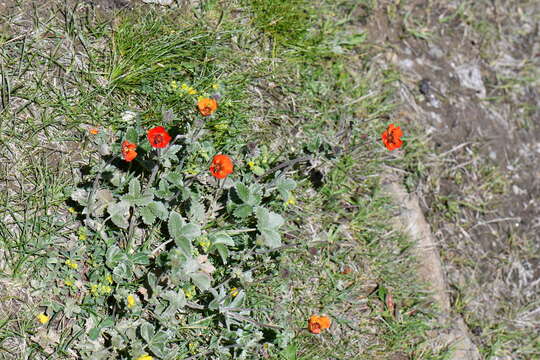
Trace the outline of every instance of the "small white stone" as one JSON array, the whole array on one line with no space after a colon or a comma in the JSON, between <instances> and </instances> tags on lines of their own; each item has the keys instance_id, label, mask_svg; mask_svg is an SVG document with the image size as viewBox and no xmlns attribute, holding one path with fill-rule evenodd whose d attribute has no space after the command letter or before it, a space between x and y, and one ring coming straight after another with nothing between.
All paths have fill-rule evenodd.
<instances>
[{"instance_id":1,"label":"small white stone","mask_svg":"<svg viewBox=\"0 0 540 360\"><path fill-rule=\"evenodd\" d=\"M144 3L153 3L161 5L171 5L173 1L174 0L143 0Z\"/></svg>"},{"instance_id":2,"label":"small white stone","mask_svg":"<svg viewBox=\"0 0 540 360\"><path fill-rule=\"evenodd\" d=\"M136 118L137 113L132 111L124 111L121 116L123 121L129 124L133 124L134 122L135 116Z\"/></svg>"}]
</instances>

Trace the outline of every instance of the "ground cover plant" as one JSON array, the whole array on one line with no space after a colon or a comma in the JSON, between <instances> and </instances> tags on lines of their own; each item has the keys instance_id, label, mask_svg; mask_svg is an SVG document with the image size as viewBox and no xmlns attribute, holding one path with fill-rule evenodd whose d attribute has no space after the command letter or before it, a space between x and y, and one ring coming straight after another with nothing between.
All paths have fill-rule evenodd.
<instances>
[{"instance_id":1,"label":"ground cover plant","mask_svg":"<svg viewBox=\"0 0 540 360\"><path fill-rule=\"evenodd\" d=\"M394 208L379 193L378 179L384 164L400 167L400 146L405 150L416 140L390 118L394 104L392 85L398 74L369 65L376 52L346 21L356 7L352 2L260 1L222 3L211 1L169 8L142 4L131 9L104 15L87 3L13 4L4 17L8 26L2 38L2 103L3 183L0 236L2 306L1 349L5 358L186 359L304 359L405 357L436 358L442 355L424 345L431 309L411 271L414 260L407 253L410 243L388 225ZM34 31L21 36L19 26L31 26Z\"/></svg>"}]
</instances>

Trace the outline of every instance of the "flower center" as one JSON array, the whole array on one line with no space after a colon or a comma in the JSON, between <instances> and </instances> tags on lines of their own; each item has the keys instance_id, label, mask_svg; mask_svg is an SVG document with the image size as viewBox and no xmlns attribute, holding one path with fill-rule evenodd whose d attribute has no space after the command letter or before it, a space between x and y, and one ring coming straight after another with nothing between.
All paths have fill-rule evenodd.
<instances>
[{"instance_id":1,"label":"flower center","mask_svg":"<svg viewBox=\"0 0 540 360\"><path fill-rule=\"evenodd\" d=\"M393 132L389 132L387 136L388 142L393 143L395 143L395 140Z\"/></svg>"},{"instance_id":2,"label":"flower center","mask_svg":"<svg viewBox=\"0 0 540 360\"><path fill-rule=\"evenodd\" d=\"M163 142L163 135L160 134L156 134L154 137L154 145L157 145Z\"/></svg>"},{"instance_id":3,"label":"flower center","mask_svg":"<svg viewBox=\"0 0 540 360\"><path fill-rule=\"evenodd\" d=\"M218 173L222 171L222 167L221 164L217 163L215 163L214 166L214 172Z\"/></svg>"}]
</instances>

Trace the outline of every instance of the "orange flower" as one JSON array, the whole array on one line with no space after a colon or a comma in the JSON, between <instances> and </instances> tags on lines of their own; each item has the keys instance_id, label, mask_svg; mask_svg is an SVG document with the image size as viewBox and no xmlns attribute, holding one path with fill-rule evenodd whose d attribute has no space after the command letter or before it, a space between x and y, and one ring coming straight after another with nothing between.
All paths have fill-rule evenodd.
<instances>
[{"instance_id":1,"label":"orange flower","mask_svg":"<svg viewBox=\"0 0 540 360\"><path fill-rule=\"evenodd\" d=\"M209 170L213 176L219 179L225 178L233 172L233 164L231 158L226 155L220 154L215 156L214 157L212 163Z\"/></svg>"},{"instance_id":2,"label":"orange flower","mask_svg":"<svg viewBox=\"0 0 540 360\"><path fill-rule=\"evenodd\" d=\"M89 128L89 133L92 135L97 135L99 132L100 131L96 128L91 128L90 130Z\"/></svg>"},{"instance_id":3,"label":"orange flower","mask_svg":"<svg viewBox=\"0 0 540 360\"><path fill-rule=\"evenodd\" d=\"M131 162L137 156L137 152L135 150L137 147L137 145L129 142L127 140L122 143L121 148L121 152L123 157L125 161Z\"/></svg>"},{"instance_id":4,"label":"orange flower","mask_svg":"<svg viewBox=\"0 0 540 360\"><path fill-rule=\"evenodd\" d=\"M322 329L327 329L330 327L331 321L329 317L325 316L320 316L312 315L308 321L308 328L311 333L318 334L320 333Z\"/></svg>"},{"instance_id":5,"label":"orange flower","mask_svg":"<svg viewBox=\"0 0 540 360\"><path fill-rule=\"evenodd\" d=\"M218 105L216 100L213 98L201 98L200 100L199 98L197 105L200 112L203 116L208 116L210 115L217 110Z\"/></svg>"},{"instance_id":6,"label":"orange flower","mask_svg":"<svg viewBox=\"0 0 540 360\"><path fill-rule=\"evenodd\" d=\"M382 139L384 144L387 148L388 150L392 151L396 149L401 147L403 142L400 138L403 134L402 129L401 131L400 127L395 127L394 124L390 124L387 129L387 130L382 133Z\"/></svg>"},{"instance_id":7,"label":"orange flower","mask_svg":"<svg viewBox=\"0 0 540 360\"><path fill-rule=\"evenodd\" d=\"M159 126L152 129L148 130L147 135L147 137L152 147L157 148L165 148L170 142L172 138L162 126Z\"/></svg>"}]
</instances>

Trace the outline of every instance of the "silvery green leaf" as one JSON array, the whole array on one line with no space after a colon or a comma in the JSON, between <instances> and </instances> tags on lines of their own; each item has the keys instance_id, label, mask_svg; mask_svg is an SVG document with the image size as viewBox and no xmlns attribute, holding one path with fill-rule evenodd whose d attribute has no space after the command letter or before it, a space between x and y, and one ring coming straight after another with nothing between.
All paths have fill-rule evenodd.
<instances>
[{"instance_id":1,"label":"silvery green leaf","mask_svg":"<svg viewBox=\"0 0 540 360\"><path fill-rule=\"evenodd\" d=\"M129 257L130 261L134 263L134 264L143 265L147 265L150 263L149 254L146 252L139 252L134 254Z\"/></svg>"},{"instance_id":2,"label":"silvery green leaf","mask_svg":"<svg viewBox=\"0 0 540 360\"><path fill-rule=\"evenodd\" d=\"M246 204L242 204L235 209L233 213L234 216L240 218L245 218L251 215L253 210L253 207L250 205Z\"/></svg>"},{"instance_id":3,"label":"silvery green leaf","mask_svg":"<svg viewBox=\"0 0 540 360\"><path fill-rule=\"evenodd\" d=\"M129 213L129 207L130 207L128 202L123 200L117 203L110 203L107 208L108 213L111 217L111 221L117 226L124 229L127 229L129 225L128 223Z\"/></svg>"},{"instance_id":4,"label":"silvery green leaf","mask_svg":"<svg viewBox=\"0 0 540 360\"><path fill-rule=\"evenodd\" d=\"M155 216L162 220L166 220L169 214L167 209L165 205L161 202L157 201L152 201L151 203L146 206L152 211Z\"/></svg>"},{"instance_id":5,"label":"silvery green leaf","mask_svg":"<svg viewBox=\"0 0 540 360\"><path fill-rule=\"evenodd\" d=\"M131 278L132 274L132 272L131 267L125 262L123 262L119 264L113 269L113 278L116 282L121 283L123 280Z\"/></svg>"},{"instance_id":6,"label":"silvery green leaf","mask_svg":"<svg viewBox=\"0 0 540 360\"><path fill-rule=\"evenodd\" d=\"M80 205L85 206L88 204L88 195L89 195L87 191L83 189L77 188L71 195L71 199L75 201L80 204Z\"/></svg>"},{"instance_id":7,"label":"silvery green leaf","mask_svg":"<svg viewBox=\"0 0 540 360\"><path fill-rule=\"evenodd\" d=\"M168 174L165 179L171 183L171 184L176 186L178 187L182 187L183 185L183 177L181 173L174 171Z\"/></svg>"},{"instance_id":8,"label":"silvery green leaf","mask_svg":"<svg viewBox=\"0 0 540 360\"><path fill-rule=\"evenodd\" d=\"M200 268L200 264L199 263L196 259L190 258L188 259L187 259L183 266L184 273L186 274L190 274L195 272Z\"/></svg>"},{"instance_id":9,"label":"silvery green leaf","mask_svg":"<svg viewBox=\"0 0 540 360\"><path fill-rule=\"evenodd\" d=\"M229 251L226 245L222 244L217 244L213 246L218 252L224 264L226 264L229 253Z\"/></svg>"},{"instance_id":10,"label":"silvery green leaf","mask_svg":"<svg viewBox=\"0 0 540 360\"><path fill-rule=\"evenodd\" d=\"M257 165L256 165L252 167L251 166L251 170L255 175L260 176L261 176L265 174L265 170L261 167Z\"/></svg>"},{"instance_id":11,"label":"silvery green leaf","mask_svg":"<svg viewBox=\"0 0 540 360\"><path fill-rule=\"evenodd\" d=\"M194 272L196 273L190 274L190 276L193 282L197 287L203 291L206 291L211 285L211 277L207 274L203 272Z\"/></svg>"},{"instance_id":12,"label":"silvery green leaf","mask_svg":"<svg viewBox=\"0 0 540 360\"><path fill-rule=\"evenodd\" d=\"M278 229L280 227L284 224L284 220L282 216L278 214L273 212L269 212L268 223L269 227L274 229Z\"/></svg>"},{"instance_id":13,"label":"silvery green leaf","mask_svg":"<svg viewBox=\"0 0 540 360\"><path fill-rule=\"evenodd\" d=\"M294 180L287 178L280 177L276 184L277 189L279 192L281 196L285 201L289 199L291 191L296 188L296 183Z\"/></svg>"},{"instance_id":14,"label":"silvery green leaf","mask_svg":"<svg viewBox=\"0 0 540 360\"><path fill-rule=\"evenodd\" d=\"M74 315L72 314L77 314L81 312L81 311L80 307L76 304L74 299L72 298L67 298L65 302L64 308L63 310L66 317L70 318Z\"/></svg>"},{"instance_id":15,"label":"silvery green leaf","mask_svg":"<svg viewBox=\"0 0 540 360\"><path fill-rule=\"evenodd\" d=\"M141 336L147 343L151 342L155 332L153 325L146 321L143 321L139 328L140 334L141 332Z\"/></svg>"},{"instance_id":16,"label":"silvery green leaf","mask_svg":"<svg viewBox=\"0 0 540 360\"><path fill-rule=\"evenodd\" d=\"M224 244L228 246L235 246L234 240L228 235L223 233L219 233L215 234L212 234L209 236L212 243L212 245L219 244Z\"/></svg>"},{"instance_id":17,"label":"silvery green leaf","mask_svg":"<svg viewBox=\"0 0 540 360\"><path fill-rule=\"evenodd\" d=\"M164 292L161 297L169 302L169 307L164 311L169 314L168 315L172 316L178 309L182 308L187 304L186 300L185 295L182 289L180 289L179 292L175 292L171 290Z\"/></svg>"},{"instance_id":18,"label":"silvery green leaf","mask_svg":"<svg viewBox=\"0 0 540 360\"><path fill-rule=\"evenodd\" d=\"M176 244L187 257L191 256L192 252L192 244L190 240L184 237L179 237L174 239Z\"/></svg>"},{"instance_id":19,"label":"silvery green leaf","mask_svg":"<svg viewBox=\"0 0 540 360\"><path fill-rule=\"evenodd\" d=\"M171 145L164 151L163 156L171 157L178 153L182 147L181 145Z\"/></svg>"},{"instance_id":20,"label":"silvery green leaf","mask_svg":"<svg viewBox=\"0 0 540 360\"><path fill-rule=\"evenodd\" d=\"M141 186L139 181L137 178L133 178L129 183L128 188L129 186L129 195L136 197L140 195L141 193Z\"/></svg>"},{"instance_id":21,"label":"silvery green leaf","mask_svg":"<svg viewBox=\"0 0 540 360\"><path fill-rule=\"evenodd\" d=\"M169 234L174 238L175 242L189 258L191 255L192 247L191 240L201 235L201 231L199 225L188 223L187 225L181 215L175 212L171 212L169 218L168 226Z\"/></svg>"},{"instance_id":22,"label":"silvery green leaf","mask_svg":"<svg viewBox=\"0 0 540 360\"><path fill-rule=\"evenodd\" d=\"M160 157L159 159L164 168L170 168L172 165L171 161L169 157Z\"/></svg>"},{"instance_id":23,"label":"silvery green leaf","mask_svg":"<svg viewBox=\"0 0 540 360\"><path fill-rule=\"evenodd\" d=\"M174 211L171 211L169 217L168 227L169 233L172 237L176 239L177 238L182 237L182 231L181 233L182 228L185 224L185 222L181 215Z\"/></svg>"},{"instance_id":24,"label":"silvery green leaf","mask_svg":"<svg viewBox=\"0 0 540 360\"><path fill-rule=\"evenodd\" d=\"M262 207L258 207L255 209L255 213L257 220L257 227L262 228L267 228L269 223L269 212L266 208Z\"/></svg>"},{"instance_id":25,"label":"silvery green leaf","mask_svg":"<svg viewBox=\"0 0 540 360\"><path fill-rule=\"evenodd\" d=\"M153 199L153 195L152 192L148 191L143 194L135 195L133 195L129 194L125 195L121 198L122 200L127 202L132 206L145 206L149 204Z\"/></svg>"},{"instance_id":26,"label":"silvery green leaf","mask_svg":"<svg viewBox=\"0 0 540 360\"><path fill-rule=\"evenodd\" d=\"M182 236L190 240L192 240L201 235L201 233L200 226L193 224L189 223L182 227Z\"/></svg>"},{"instance_id":27,"label":"silvery green leaf","mask_svg":"<svg viewBox=\"0 0 540 360\"><path fill-rule=\"evenodd\" d=\"M126 132L125 140L129 141L131 143L137 144L138 142L138 135L137 130L133 127L129 127Z\"/></svg>"},{"instance_id":28,"label":"silvery green leaf","mask_svg":"<svg viewBox=\"0 0 540 360\"><path fill-rule=\"evenodd\" d=\"M125 180L125 174L120 171L113 171L113 175L110 181L114 186L119 187Z\"/></svg>"},{"instance_id":29,"label":"silvery green leaf","mask_svg":"<svg viewBox=\"0 0 540 360\"><path fill-rule=\"evenodd\" d=\"M272 229L276 229L284 224L284 219L278 214L270 211L265 208L261 207L256 207L256 216L258 221L257 226L260 229L267 228Z\"/></svg>"},{"instance_id":30,"label":"silvery green leaf","mask_svg":"<svg viewBox=\"0 0 540 360\"><path fill-rule=\"evenodd\" d=\"M280 246L281 244L281 239L280 235L276 230L270 229L260 229L261 234L263 238L264 244L270 248L276 248Z\"/></svg>"},{"instance_id":31,"label":"silvery green leaf","mask_svg":"<svg viewBox=\"0 0 540 360\"><path fill-rule=\"evenodd\" d=\"M114 245L107 250L106 255L106 265L111 269L115 267L118 263L127 259L127 256L118 246Z\"/></svg>"},{"instance_id":32,"label":"silvery green leaf","mask_svg":"<svg viewBox=\"0 0 540 360\"><path fill-rule=\"evenodd\" d=\"M111 191L107 189L99 189L97 192L96 190L95 199L104 203L107 204L113 201L113 195Z\"/></svg>"},{"instance_id":33,"label":"silvery green leaf","mask_svg":"<svg viewBox=\"0 0 540 360\"><path fill-rule=\"evenodd\" d=\"M163 199L169 199L174 196L174 194L170 189L169 185L166 180L162 179L159 182L159 184L158 189L154 191L155 195L160 198Z\"/></svg>"},{"instance_id":34,"label":"silvery green leaf","mask_svg":"<svg viewBox=\"0 0 540 360\"><path fill-rule=\"evenodd\" d=\"M237 193L239 198L245 203L248 203L249 201L250 192L248 187L242 183L240 182L239 181L236 185L236 193Z\"/></svg>"},{"instance_id":35,"label":"silvery green leaf","mask_svg":"<svg viewBox=\"0 0 540 360\"><path fill-rule=\"evenodd\" d=\"M153 224L156 218L157 217L163 220L167 219L168 211L163 203L156 201L152 201L145 207L140 209L141 214L145 223L145 224L149 225Z\"/></svg>"},{"instance_id":36,"label":"silvery green leaf","mask_svg":"<svg viewBox=\"0 0 540 360\"><path fill-rule=\"evenodd\" d=\"M111 344L113 348L120 349L124 348L126 345L126 344L123 337L122 337L115 329L111 335Z\"/></svg>"},{"instance_id":37,"label":"silvery green leaf","mask_svg":"<svg viewBox=\"0 0 540 360\"><path fill-rule=\"evenodd\" d=\"M148 272L147 275L147 281L153 293L157 292L156 291L157 285L158 280L154 273L150 272Z\"/></svg>"},{"instance_id":38,"label":"silvery green leaf","mask_svg":"<svg viewBox=\"0 0 540 360\"><path fill-rule=\"evenodd\" d=\"M191 203L189 214L190 221L196 223L200 223L204 220L205 216L205 209L203 205L199 202L195 200L192 200Z\"/></svg>"},{"instance_id":39,"label":"silvery green leaf","mask_svg":"<svg viewBox=\"0 0 540 360\"><path fill-rule=\"evenodd\" d=\"M148 206L145 207L141 208L140 207L139 211L143 221L145 225L151 225L155 222L156 216Z\"/></svg>"},{"instance_id":40,"label":"silvery green leaf","mask_svg":"<svg viewBox=\"0 0 540 360\"><path fill-rule=\"evenodd\" d=\"M171 335L167 332L162 330L159 330L154 336L149 346L152 352L153 352L158 356L162 358L166 356L167 352L166 351L166 345Z\"/></svg>"},{"instance_id":41,"label":"silvery green leaf","mask_svg":"<svg viewBox=\"0 0 540 360\"><path fill-rule=\"evenodd\" d=\"M245 297L245 293L243 290L239 290L239 292L236 297L234 297L233 301L227 306L229 307L240 307L242 304Z\"/></svg>"}]
</instances>

